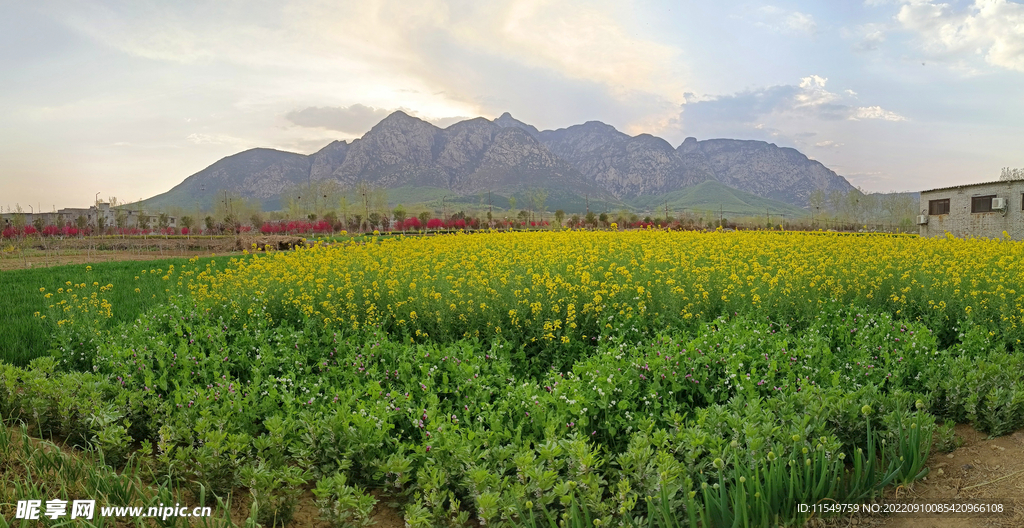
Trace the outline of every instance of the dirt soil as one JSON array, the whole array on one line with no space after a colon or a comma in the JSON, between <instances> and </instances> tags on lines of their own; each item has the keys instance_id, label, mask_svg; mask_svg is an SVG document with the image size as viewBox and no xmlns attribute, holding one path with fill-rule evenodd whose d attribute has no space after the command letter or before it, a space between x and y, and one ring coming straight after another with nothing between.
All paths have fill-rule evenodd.
<instances>
[{"instance_id":1,"label":"dirt soil","mask_svg":"<svg viewBox=\"0 0 1024 528\"><path fill-rule=\"evenodd\" d=\"M9 270L115 261L138 261L168 258L238 254L243 250L260 249L285 250L306 244L304 237L272 235L264 236L173 238L148 237L77 239L34 241L23 248L13 251L4 252L0 258L0 271Z\"/></svg>"},{"instance_id":2,"label":"dirt soil","mask_svg":"<svg viewBox=\"0 0 1024 528\"><path fill-rule=\"evenodd\" d=\"M1024 527L1024 430L1005 436L992 439L968 426L959 425L956 430L964 445L950 453L933 453L928 462L930 472L926 480L917 482L909 489L900 488L888 494L889 499L910 499L919 504L944 501L974 500L978 503L989 501L1012 501L1010 514L969 517L958 517L935 515L929 517L904 515L898 516L842 519L838 526L868 526L884 528L927 528Z\"/></svg>"}]
</instances>

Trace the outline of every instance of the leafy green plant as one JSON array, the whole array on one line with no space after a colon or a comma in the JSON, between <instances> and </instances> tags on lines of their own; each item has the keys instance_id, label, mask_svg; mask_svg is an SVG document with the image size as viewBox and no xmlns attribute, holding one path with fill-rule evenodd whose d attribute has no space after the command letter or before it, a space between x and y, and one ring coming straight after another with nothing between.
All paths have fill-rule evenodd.
<instances>
[{"instance_id":1,"label":"leafy green plant","mask_svg":"<svg viewBox=\"0 0 1024 528\"><path fill-rule=\"evenodd\" d=\"M258 512L256 519L263 526L285 526L291 522L298 499L309 478L309 471L294 466L270 467L262 460L255 464L248 464L239 471L239 478L242 484L249 488Z\"/></svg>"}]
</instances>

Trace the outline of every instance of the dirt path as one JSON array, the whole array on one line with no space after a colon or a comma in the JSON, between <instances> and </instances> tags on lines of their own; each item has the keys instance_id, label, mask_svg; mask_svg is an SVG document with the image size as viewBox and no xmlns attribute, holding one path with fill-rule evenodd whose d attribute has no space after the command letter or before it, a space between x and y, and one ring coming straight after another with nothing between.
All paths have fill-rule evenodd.
<instances>
[{"instance_id":1,"label":"dirt path","mask_svg":"<svg viewBox=\"0 0 1024 528\"><path fill-rule=\"evenodd\" d=\"M155 237L145 239L112 237L97 239L75 239L42 241L23 248L0 247L0 271L79 264L116 261L139 261L172 258L190 258L195 256L238 255L242 250L251 248L253 244L261 248L268 245L279 251L306 243L303 237L277 235L265 236L219 237L184 239L180 238L163 239Z\"/></svg>"},{"instance_id":2,"label":"dirt path","mask_svg":"<svg viewBox=\"0 0 1024 528\"><path fill-rule=\"evenodd\" d=\"M967 518L941 517L893 517L882 519L870 519L855 524L852 518L839 526L875 526L885 528L925 528L1024 527L1024 430L1002 437L991 439L967 426L957 426L957 434L965 443L952 453L936 453L930 457L928 466L932 469L926 481L917 482L910 490L897 490L900 498L910 498L919 503L973 499L984 501L1015 501L1014 511L1010 515Z\"/></svg>"},{"instance_id":3,"label":"dirt path","mask_svg":"<svg viewBox=\"0 0 1024 528\"><path fill-rule=\"evenodd\" d=\"M75 264L89 264L102 262L125 261L143 261L174 258L209 257L207 256L221 255L232 256L242 254L238 252L216 252L208 251L186 252L161 252L132 253L121 251L93 251L89 252L64 252L58 255L28 255L16 258L7 258L0 260L0 271L20 269L42 268Z\"/></svg>"}]
</instances>

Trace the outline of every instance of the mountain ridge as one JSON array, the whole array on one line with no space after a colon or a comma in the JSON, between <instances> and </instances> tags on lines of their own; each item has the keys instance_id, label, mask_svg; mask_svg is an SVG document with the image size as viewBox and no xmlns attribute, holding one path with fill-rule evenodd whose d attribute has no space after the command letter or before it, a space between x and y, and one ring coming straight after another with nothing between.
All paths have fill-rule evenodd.
<instances>
[{"instance_id":1,"label":"mountain ridge","mask_svg":"<svg viewBox=\"0 0 1024 528\"><path fill-rule=\"evenodd\" d=\"M505 113L492 120L480 117L463 120L443 129L399 110L382 119L360 138L350 141L333 141L309 155L264 148L251 149L224 158L190 176L170 190L145 201L148 207L211 205L215 194L225 190L262 203L265 208L277 207L284 191L293 186L331 179L348 188L360 182L384 188L438 188L462 197L490 191L505 196L521 195L532 189L540 189L581 202L593 200L614 205L678 191L713 180L736 190L803 208L814 189L848 191L854 188L846 179L794 149L762 141L719 138L704 140L688 137L676 148L662 138L649 134L631 136L597 120L555 130L540 130Z\"/></svg>"}]
</instances>

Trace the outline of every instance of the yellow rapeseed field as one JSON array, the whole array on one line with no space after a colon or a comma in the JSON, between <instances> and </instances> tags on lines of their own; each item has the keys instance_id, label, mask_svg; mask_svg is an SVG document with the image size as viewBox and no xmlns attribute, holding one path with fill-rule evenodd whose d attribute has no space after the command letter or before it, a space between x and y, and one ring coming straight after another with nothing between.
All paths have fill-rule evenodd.
<instances>
[{"instance_id":1,"label":"yellow rapeseed field","mask_svg":"<svg viewBox=\"0 0 1024 528\"><path fill-rule=\"evenodd\" d=\"M416 340L501 335L517 340L570 342L591 339L620 325L683 325L727 313L759 311L773 315L812 316L830 302L880 308L904 317L918 317L943 324L970 319L991 321L1016 336L1024 313L1024 294L1019 286L1024 273L1024 244L1007 240L924 239L913 236L764 232L676 232L642 230L593 232L577 231L520 233L500 232L383 240L374 243L321 246L258 257L179 277L200 306L239 319L256 316L290 320L310 319L329 327L357 329L371 324Z\"/></svg>"}]
</instances>

